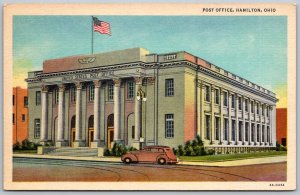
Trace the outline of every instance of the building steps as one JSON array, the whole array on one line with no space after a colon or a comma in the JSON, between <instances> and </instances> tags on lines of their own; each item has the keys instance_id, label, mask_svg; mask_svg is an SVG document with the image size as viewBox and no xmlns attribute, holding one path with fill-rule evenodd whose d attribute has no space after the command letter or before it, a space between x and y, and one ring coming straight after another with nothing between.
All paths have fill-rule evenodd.
<instances>
[{"instance_id":1,"label":"building steps","mask_svg":"<svg viewBox=\"0 0 300 195\"><path fill-rule=\"evenodd\" d=\"M56 149L51 151L47 153L47 155L56 156L66 156L83 157L94 157L98 155L98 149L96 148L92 148L84 147L78 148L65 147L61 148L56 148Z\"/></svg>"}]
</instances>

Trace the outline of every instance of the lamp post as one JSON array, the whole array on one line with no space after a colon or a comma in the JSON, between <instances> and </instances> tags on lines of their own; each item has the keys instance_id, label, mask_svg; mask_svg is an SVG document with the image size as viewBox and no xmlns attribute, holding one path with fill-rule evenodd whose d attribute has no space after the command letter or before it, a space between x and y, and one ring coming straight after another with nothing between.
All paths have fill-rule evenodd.
<instances>
[{"instance_id":1,"label":"lamp post","mask_svg":"<svg viewBox=\"0 0 300 195\"><path fill-rule=\"evenodd\" d=\"M142 127L142 102L146 102L147 98L146 99L146 94L142 89L140 86L139 89L137 91L137 97L136 97L140 105L141 105L140 108L139 113L140 111L140 125L139 123L140 128L138 132L139 133L138 136L139 147L141 147L141 139L140 135L141 137Z\"/></svg>"}]
</instances>

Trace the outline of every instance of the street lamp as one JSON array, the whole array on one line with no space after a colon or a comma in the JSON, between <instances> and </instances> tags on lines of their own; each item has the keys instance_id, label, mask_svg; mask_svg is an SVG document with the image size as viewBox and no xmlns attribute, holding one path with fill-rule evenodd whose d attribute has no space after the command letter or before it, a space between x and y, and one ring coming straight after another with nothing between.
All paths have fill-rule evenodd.
<instances>
[{"instance_id":1,"label":"street lamp","mask_svg":"<svg viewBox=\"0 0 300 195\"><path fill-rule=\"evenodd\" d=\"M140 111L139 109L140 115L140 121L139 119L140 123L140 129L138 130L141 130L137 133L139 133L138 137L139 137L138 143L139 141L139 146L141 146L141 137L140 137L142 130L142 102L146 102L147 101L146 94L142 89L140 86L139 89L137 91L137 97L136 97L141 106L140 107ZM144 142L143 140L142 142Z\"/></svg>"}]
</instances>

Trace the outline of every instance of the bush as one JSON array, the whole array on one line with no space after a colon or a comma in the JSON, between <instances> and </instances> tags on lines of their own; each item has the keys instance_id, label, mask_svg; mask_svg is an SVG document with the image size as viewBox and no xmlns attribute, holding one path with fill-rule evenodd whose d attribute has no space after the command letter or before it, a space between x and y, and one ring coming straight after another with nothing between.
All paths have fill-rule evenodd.
<instances>
[{"instance_id":1,"label":"bush","mask_svg":"<svg viewBox=\"0 0 300 195\"><path fill-rule=\"evenodd\" d=\"M183 156L197 156L206 155L206 152L204 148L203 142L200 136L197 136L194 140L190 141L187 141L184 146L180 145L179 144L178 149L173 149L173 150L176 155Z\"/></svg>"},{"instance_id":2,"label":"bush","mask_svg":"<svg viewBox=\"0 0 300 195\"><path fill-rule=\"evenodd\" d=\"M287 151L286 147L285 147L277 142L276 143L276 151Z\"/></svg>"},{"instance_id":3,"label":"bush","mask_svg":"<svg viewBox=\"0 0 300 195\"><path fill-rule=\"evenodd\" d=\"M179 145L178 148L178 154L179 156L183 156L184 154L183 146L181 145Z\"/></svg>"},{"instance_id":4,"label":"bush","mask_svg":"<svg viewBox=\"0 0 300 195\"><path fill-rule=\"evenodd\" d=\"M27 139L26 139L24 140L20 143L21 142L17 142L17 143L13 145L13 150L36 150L38 146L39 146L41 145L30 141Z\"/></svg>"},{"instance_id":5,"label":"bush","mask_svg":"<svg viewBox=\"0 0 300 195\"><path fill-rule=\"evenodd\" d=\"M104 156L118 156L118 157L123 155L124 154L128 151L136 151L137 149L133 147L126 148L123 144L114 143L114 144L111 150L107 149L105 149L104 154Z\"/></svg>"},{"instance_id":6,"label":"bush","mask_svg":"<svg viewBox=\"0 0 300 195\"><path fill-rule=\"evenodd\" d=\"M212 155L215 154L215 150L213 149L208 149L207 152L208 155Z\"/></svg>"}]
</instances>

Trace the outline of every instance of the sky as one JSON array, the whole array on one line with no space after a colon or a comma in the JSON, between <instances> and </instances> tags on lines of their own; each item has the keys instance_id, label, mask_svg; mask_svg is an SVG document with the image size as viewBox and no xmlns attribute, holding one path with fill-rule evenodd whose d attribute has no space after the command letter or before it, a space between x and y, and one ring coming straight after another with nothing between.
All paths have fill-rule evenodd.
<instances>
[{"instance_id":1,"label":"sky","mask_svg":"<svg viewBox=\"0 0 300 195\"><path fill-rule=\"evenodd\" d=\"M94 53L98 53L129 48L142 47L153 53L163 53L179 51L185 51L202 58L220 67L272 91L276 93L278 100L277 107L287 107L287 18L283 16L102 16L98 15L99 19L110 23L112 36L102 35L96 32L94 34ZM28 71L42 70L42 65L44 60L82 54L91 54L92 22L91 16L14 16L13 21L13 86L27 87L25 80Z\"/></svg>"}]
</instances>

